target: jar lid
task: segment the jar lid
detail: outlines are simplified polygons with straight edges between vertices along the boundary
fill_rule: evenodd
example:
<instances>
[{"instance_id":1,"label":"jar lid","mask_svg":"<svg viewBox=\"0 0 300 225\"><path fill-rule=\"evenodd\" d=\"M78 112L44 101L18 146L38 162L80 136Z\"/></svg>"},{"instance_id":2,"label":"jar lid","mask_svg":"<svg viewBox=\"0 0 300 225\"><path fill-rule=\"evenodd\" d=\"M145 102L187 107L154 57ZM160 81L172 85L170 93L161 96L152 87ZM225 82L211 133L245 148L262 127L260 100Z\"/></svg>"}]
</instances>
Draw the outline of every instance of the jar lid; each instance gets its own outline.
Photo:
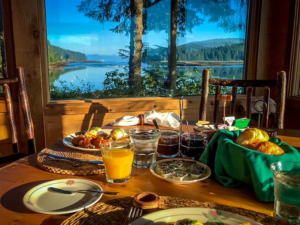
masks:
<instances>
[{"instance_id":1,"label":"jar lid","mask_svg":"<svg viewBox=\"0 0 300 225\"><path fill-rule=\"evenodd\" d=\"M269 129L265 129L267 130L263 130L270 136L268 137L276 137L277 136L277 132L275 130Z\"/></svg>"},{"instance_id":2,"label":"jar lid","mask_svg":"<svg viewBox=\"0 0 300 225\"><path fill-rule=\"evenodd\" d=\"M207 135L207 134L202 132L196 131L194 132L189 132L191 133L187 132L183 133L182 137L189 137L193 139L202 140L206 139Z\"/></svg>"},{"instance_id":3,"label":"jar lid","mask_svg":"<svg viewBox=\"0 0 300 225\"><path fill-rule=\"evenodd\" d=\"M216 127L215 129L214 125L210 125L212 126L204 127L205 126L201 127L197 126L194 127L194 131L199 132L205 132L203 131L207 132L211 132L216 131Z\"/></svg>"}]
</instances>

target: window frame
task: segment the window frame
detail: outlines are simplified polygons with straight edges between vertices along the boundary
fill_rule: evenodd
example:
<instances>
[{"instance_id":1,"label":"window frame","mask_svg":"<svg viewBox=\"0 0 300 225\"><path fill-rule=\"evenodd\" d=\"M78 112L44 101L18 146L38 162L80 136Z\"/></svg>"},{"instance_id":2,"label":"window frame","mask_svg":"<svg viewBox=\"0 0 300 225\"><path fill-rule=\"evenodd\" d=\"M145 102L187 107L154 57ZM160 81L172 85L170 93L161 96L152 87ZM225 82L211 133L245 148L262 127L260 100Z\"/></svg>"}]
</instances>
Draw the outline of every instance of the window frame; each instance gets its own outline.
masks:
<instances>
[{"instance_id":1,"label":"window frame","mask_svg":"<svg viewBox=\"0 0 300 225\"><path fill-rule=\"evenodd\" d=\"M12 12L11 1L2 1L4 0L0 1L0 2L2 9L2 20L4 36L5 57L6 62L6 66L7 78L12 78L16 77L15 75L16 65L15 46L14 42L14 38ZM12 91L11 89L13 99L16 100L17 92L17 88L14 86L12 86ZM4 98L4 93L0 93L0 98Z\"/></svg>"},{"instance_id":2,"label":"window frame","mask_svg":"<svg viewBox=\"0 0 300 225\"><path fill-rule=\"evenodd\" d=\"M290 98L292 102L296 101L300 101L300 0L295 0L294 3L291 3L291 12L289 28L290 30L290 53L290 57L287 63L287 68L290 68L288 76L287 89L287 93L288 101Z\"/></svg>"},{"instance_id":3,"label":"window frame","mask_svg":"<svg viewBox=\"0 0 300 225\"><path fill-rule=\"evenodd\" d=\"M246 52L244 64L244 68L245 79L255 80L257 76L256 69L257 71L258 46L259 36L262 0L249 0L247 23L245 51ZM43 1L39 1L39 18L41 34L40 44L41 50L41 55L42 80L43 96L44 108L49 107L53 107L60 104L91 102L107 102L111 101L120 100L119 98L103 99L97 99L75 100L58 100L52 101L50 100L49 79L47 47L47 34L46 17L45 0ZM151 99L172 99L177 97L169 98L171 97L139 97L137 98L133 97L131 98L122 98L123 100L128 101L132 100L133 102L137 101L141 101ZM199 95L195 96L187 96L187 99L199 99ZM213 96L209 96L209 99L214 98Z\"/></svg>"}]
</instances>

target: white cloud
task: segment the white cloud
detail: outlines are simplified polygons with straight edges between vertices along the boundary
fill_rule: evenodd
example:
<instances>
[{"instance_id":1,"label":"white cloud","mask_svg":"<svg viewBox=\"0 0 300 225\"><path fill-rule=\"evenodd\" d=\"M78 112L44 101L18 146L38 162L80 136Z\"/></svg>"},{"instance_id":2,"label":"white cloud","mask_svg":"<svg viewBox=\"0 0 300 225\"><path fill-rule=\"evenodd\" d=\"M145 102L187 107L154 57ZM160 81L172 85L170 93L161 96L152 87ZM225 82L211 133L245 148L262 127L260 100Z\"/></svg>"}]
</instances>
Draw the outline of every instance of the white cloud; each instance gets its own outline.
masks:
<instances>
[{"instance_id":1,"label":"white cloud","mask_svg":"<svg viewBox=\"0 0 300 225\"><path fill-rule=\"evenodd\" d=\"M193 39L194 41L195 37L192 35L185 35L184 37L187 39Z\"/></svg>"},{"instance_id":2,"label":"white cloud","mask_svg":"<svg viewBox=\"0 0 300 225\"><path fill-rule=\"evenodd\" d=\"M98 39L97 35L82 35L79 34L75 35L48 35L48 38L51 44L52 42L56 43L60 43L60 45L69 44L76 44L89 46L93 44L91 43L98 41Z\"/></svg>"}]
</instances>

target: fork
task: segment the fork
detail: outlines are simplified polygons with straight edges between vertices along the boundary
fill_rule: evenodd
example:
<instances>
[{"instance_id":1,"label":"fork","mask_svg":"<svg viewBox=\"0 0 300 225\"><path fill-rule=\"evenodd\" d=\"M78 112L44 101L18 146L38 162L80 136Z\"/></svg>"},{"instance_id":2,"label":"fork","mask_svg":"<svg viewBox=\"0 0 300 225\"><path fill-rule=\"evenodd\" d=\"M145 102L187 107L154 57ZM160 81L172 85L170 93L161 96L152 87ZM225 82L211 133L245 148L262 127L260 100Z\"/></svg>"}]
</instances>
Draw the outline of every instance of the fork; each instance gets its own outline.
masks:
<instances>
[{"instance_id":1,"label":"fork","mask_svg":"<svg viewBox=\"0 0 300 225\"><path fill-rule=\"evenodd\" d=\"M142 216L142 214L143 210L139 208L131 207L131 208L125 221L124 225L128 225L132 222L138 218Z\"/></svg>"}]
</instances>

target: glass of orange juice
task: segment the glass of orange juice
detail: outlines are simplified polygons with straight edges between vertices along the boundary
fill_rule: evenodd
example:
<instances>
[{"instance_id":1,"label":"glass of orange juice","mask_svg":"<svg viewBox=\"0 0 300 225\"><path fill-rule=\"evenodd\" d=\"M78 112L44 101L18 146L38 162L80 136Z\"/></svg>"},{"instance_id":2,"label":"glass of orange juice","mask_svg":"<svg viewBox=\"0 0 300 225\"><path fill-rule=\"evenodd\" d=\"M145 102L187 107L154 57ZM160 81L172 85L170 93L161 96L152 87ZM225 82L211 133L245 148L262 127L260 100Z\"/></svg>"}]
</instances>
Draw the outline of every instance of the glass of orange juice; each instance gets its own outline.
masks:
<instances>
[{"instance_id":1,"label":"glass of orange juice","mask_svg":"<svg viewBox=\"0 0 300 225\"><path fill-rule=\"evenodd\" d=\"M134 157L134 147L132 143L131 142L111 141L113 142L108 142L102 145L101 148L102 158L105 166L107 182L112 183L122 183L126 182L130 179L131 175L132 166Z\"/></svg>"}]
</instances>

